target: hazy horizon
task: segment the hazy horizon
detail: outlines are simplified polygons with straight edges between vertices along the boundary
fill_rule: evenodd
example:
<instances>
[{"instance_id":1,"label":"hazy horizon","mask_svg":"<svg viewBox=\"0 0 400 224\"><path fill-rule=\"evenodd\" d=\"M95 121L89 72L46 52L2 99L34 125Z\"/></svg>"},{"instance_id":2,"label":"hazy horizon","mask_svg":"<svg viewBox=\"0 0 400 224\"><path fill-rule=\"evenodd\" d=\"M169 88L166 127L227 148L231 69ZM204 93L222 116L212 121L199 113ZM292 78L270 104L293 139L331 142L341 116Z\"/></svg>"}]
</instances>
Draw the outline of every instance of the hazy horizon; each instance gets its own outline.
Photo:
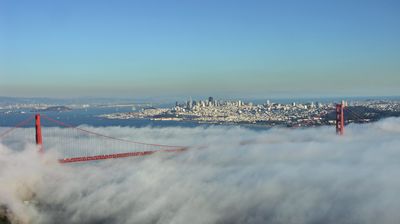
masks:
<instances>
[{"instance_id":1,"label":"hazy horizon","mask_svg":"<svg viewBox=\"0 0 400 224\"><path fill-rule=\"evenodd\" d=\"M53 103L67 104L72 103L87 103L100 102L119 103L123 102L138 103L169 103L182 102L190 99L197 100L205 100L209 97L213 97L217 100L241 100L250 101L258 103L268 100L275 102L309 102L315 101L328 102L339 102L342 100L353 101L376 100L400 100L400 95L384 96L374 95L376 96L361 96L359 95L353 96L291 96L257 95L208 95L204 94L202 95L192 95L158 96L151 96L143 97L137 96L111 97L101 96L63 97L56 97L46 96L42 97L22 96L21 97L15 96L4 96L0 95L0 99L5 103L12 101L12 102L17 103L22 100L22 101L31 100L36 102L45 103L49 101Z\"/></svg>"},{"instance_id":2,"label":"hazy horizon","mask_svg":"<svg viewBox=\"0 0 400 224\"><path fill-rule=\"evenodd\" d=\"M399 95L400 79L400 29L400 2L391 0L381 1L374 0L362 1L225 1L111 1L42 1L0 1L0 95L27 96L76 97L82 96L103 97L184 95L258 95L262 94L283 97L292 96Z\"/></svg>"}]
</instances>

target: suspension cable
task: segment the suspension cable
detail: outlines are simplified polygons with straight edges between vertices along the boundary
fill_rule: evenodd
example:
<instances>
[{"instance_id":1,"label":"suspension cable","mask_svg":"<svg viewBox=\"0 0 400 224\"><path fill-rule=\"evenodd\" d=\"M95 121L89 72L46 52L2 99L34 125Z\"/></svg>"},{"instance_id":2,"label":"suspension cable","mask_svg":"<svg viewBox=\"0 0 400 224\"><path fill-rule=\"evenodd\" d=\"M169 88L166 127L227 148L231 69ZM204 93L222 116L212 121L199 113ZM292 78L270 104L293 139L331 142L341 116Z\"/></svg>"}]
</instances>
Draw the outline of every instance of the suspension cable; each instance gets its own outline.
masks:
<instances>
[{"instance_id":1,"label":"suspension cable","mask_svg":"<svg viewBox=\"0 0 400 224\"><path fill-rule=\"evenodd\" d=\"M8 129L2 133L0 135L0 139L4 138L6 136L16 129L27 124L28 123L32 120L33 120L33 119L35 115L31 115L31 116L24 120L19 123L13 127Z\"/></svg>"},{"instance_id":2,"label":"suspension cable","mask_svg":"<svg viewBox=\"0 0 400 224\"><path fill-rule=\"evenodd\" d=\"M352 110L348 108L345 109L352 114L352 115L360 120L363 120L366 119L361 116L363 115L360 115Z\"/></svg>"},{"instance_id":3,"label":"suspension cable","mask_svg":"<svg viewBox=\"0 0 400 224\"><path fill-rule=\"evenodd\" d=\"M123 139L118 138L102 134L87 130L77 127L73 126L57 120L51 118L45 115L42 115L43 118L47 119L47 120L65 127L76 129L80 131L88 133L94 135L118 141L144 145L161 147L172 148L187 148L183 146L174 146L158 144L145 143L141 142L134 141Z\"/></svg>"}]
</instances>

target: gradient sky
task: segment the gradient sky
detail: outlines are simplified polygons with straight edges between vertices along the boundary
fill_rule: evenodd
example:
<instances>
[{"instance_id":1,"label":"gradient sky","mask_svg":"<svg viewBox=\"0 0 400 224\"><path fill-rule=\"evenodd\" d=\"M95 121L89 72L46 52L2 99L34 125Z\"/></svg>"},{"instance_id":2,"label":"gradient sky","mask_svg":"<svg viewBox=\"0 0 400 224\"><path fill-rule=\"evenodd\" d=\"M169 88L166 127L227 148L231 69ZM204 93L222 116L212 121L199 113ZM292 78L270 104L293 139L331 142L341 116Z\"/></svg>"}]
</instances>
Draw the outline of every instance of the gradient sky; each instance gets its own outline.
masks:
<instances>
[{"instance_id":1,"label":"gradient sky","mask_svg":"<svg viewBox=\"0 0 400 224\"><path fill-rule=\"evenodd\" d=\"M232 0L140 1L110 1L90 0L40 1L0 0L0 96L41 96L64 97L91 96L154 96L200 94L234 94L288 96L400 95L400 1L394 0L314 0L236 1Z\"/></svg>"}]
</instances>

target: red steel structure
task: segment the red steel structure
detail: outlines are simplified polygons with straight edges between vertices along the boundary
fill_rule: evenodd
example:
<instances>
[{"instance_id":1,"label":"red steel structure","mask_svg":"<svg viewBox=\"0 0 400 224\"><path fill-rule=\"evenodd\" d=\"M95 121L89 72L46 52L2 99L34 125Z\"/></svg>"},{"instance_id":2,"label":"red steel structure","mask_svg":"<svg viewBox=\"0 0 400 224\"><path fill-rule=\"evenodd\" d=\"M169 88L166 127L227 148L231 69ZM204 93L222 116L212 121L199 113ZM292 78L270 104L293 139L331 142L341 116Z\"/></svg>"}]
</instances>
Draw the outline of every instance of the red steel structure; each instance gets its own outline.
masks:
<instances>
[{"instance_id":1,"label":"red steel structure","mask_svg":"<svg viewBox=\"0 0 400 224\"><path fill-rule=\"evenodd\" d=\"M41 125L40 114L36 114L35 117L35 124L36 136L35 134L36 139L36 143L38 147L39 152L42 153L43 153L43 145L42 136Z\"/></svg>"},{"instance_id":2,"label":"red steel structure","mask_svg":"<svg viewBox=\"0 0 400 224\"><path fill-rule=\"evenodd\" d=\"M86 129L69 125L57 120L51 118L45 115L36 114L29 117L15 126L7 130L0 134L0 140L18 128L28 125L34 118L35 122L35 138L39 153L44 153L41 123L41 117L47 121L63 127L65 132L70 131L74 131L77 136L96 137L104 141L98 145L84 145L88 150L83 150L80 143L70 145L69 143L73 143L76 141L64 142L59 142L57 146L62 146L69 151L65 154L58 154L63 157L57 160L61 163L67 163L82 162L100 160L120 158L144 156L151 155L160 152L180 152L188 150L190 147L153 144L133 141L125 139L121 139L99 133ZM343 100L341 104L336 104L336 132L339 136L344 134L344 110L348 111L360 117L361 116L347 108L345 103ZM125 144L117 150L118 143ZM112 144L105 144L105 141L112 142ZM45 132L45 136L50 131L46 129Z\"/></svg>"},{"instance_id":3,"label":"red steel structure","mask_svg":"<svg viewBox=\"0 0 400 224\"><path fill-rule=\"evenodd\" d=\"M72 129L78 131L82 134L86 134L113 141L129 143L132 149L126 149L122 151L119 151L115 149L106 150L104 151L100 150L93 153L83 152L78 151L78 155L72 155L57 160L61 163L65 163L82 162L100 160L131 157L145 156L160 152L180 152L184 151L188 149L188 147L153 144L137 142L108 136L88 130L77 127L72 126L43 115L43 118L51 122L64 127L68 129ZM40 152L44 153L43 146L41 124L41 118L40 114L36 114L35 117L36 143ZM140 151L135 151L134 148L140 149L143 149Z\"/></svg>"},{"instance_id":4,"label":"red steel structure","mask_svg":"<svg viewBox=\"0 0 400 224\"><path fill-rule=\"evenodd\" d=\"M180 152L184 151L188 149L187 147L180 147L182 148L172 149L163 150L143 151L137 152L119 153L103 155L87 156L80 157L66 158L65 158L57 160L61 163L68 163L79 162L92 161L99 160L112 159L121 158L132 157L145 156L153 154L157 152Z\"/></svg>"},{"instance_id":5,"label":"red steel structure","mask_svg":"<svg viewBox=\"0 0 400 224\"><path fill-rule=\"evenodd\" d=\"M344 102L340 103L342 104L336 104L336 133L339 135L343 135L344 133Z\"/></svg>"}]
</instances>

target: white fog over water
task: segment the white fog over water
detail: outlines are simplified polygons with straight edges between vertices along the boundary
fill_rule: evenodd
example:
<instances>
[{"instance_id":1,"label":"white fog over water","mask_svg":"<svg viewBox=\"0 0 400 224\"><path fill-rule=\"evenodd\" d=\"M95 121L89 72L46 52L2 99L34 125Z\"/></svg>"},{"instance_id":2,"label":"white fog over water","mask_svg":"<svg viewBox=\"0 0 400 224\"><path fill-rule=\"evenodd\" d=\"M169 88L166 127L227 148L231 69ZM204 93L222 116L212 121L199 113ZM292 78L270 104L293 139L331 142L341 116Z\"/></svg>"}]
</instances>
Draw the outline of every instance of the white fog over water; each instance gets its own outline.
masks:
<instances>
[{"instance_id":1,"label":"white fog over water","mask_svg":"<svg viewBox=\"0 0 400 224\"><path fill-rule=\"evenodd\" d=\"M1 212L5 213L5 207L9 210L10 219L16 223L197 223L274 223L278 224L333 223L398 223L400 206L400 129L400 118L390 118L371 124L353 124L346 127L346 134L341 137L335 135L333 127L298 129L275 128L263 131L256 131L244 128L215 126L190 128L176 127L161 128L101 127L84 127L89 130L121 138L145 142L190 146L190 150L180 153L160 153L145 157L70 164L58 164L57 144L52 144L45 155L39 155L30 138L17 143L25 133L19 131L0 143L0 200ZM62 138L68 138L60 128L52 128L52 132ZM96 146L95 141L80 139L81 143ZM64 141L76 141L71 138Z\"/></svg>"}]
</instances>

